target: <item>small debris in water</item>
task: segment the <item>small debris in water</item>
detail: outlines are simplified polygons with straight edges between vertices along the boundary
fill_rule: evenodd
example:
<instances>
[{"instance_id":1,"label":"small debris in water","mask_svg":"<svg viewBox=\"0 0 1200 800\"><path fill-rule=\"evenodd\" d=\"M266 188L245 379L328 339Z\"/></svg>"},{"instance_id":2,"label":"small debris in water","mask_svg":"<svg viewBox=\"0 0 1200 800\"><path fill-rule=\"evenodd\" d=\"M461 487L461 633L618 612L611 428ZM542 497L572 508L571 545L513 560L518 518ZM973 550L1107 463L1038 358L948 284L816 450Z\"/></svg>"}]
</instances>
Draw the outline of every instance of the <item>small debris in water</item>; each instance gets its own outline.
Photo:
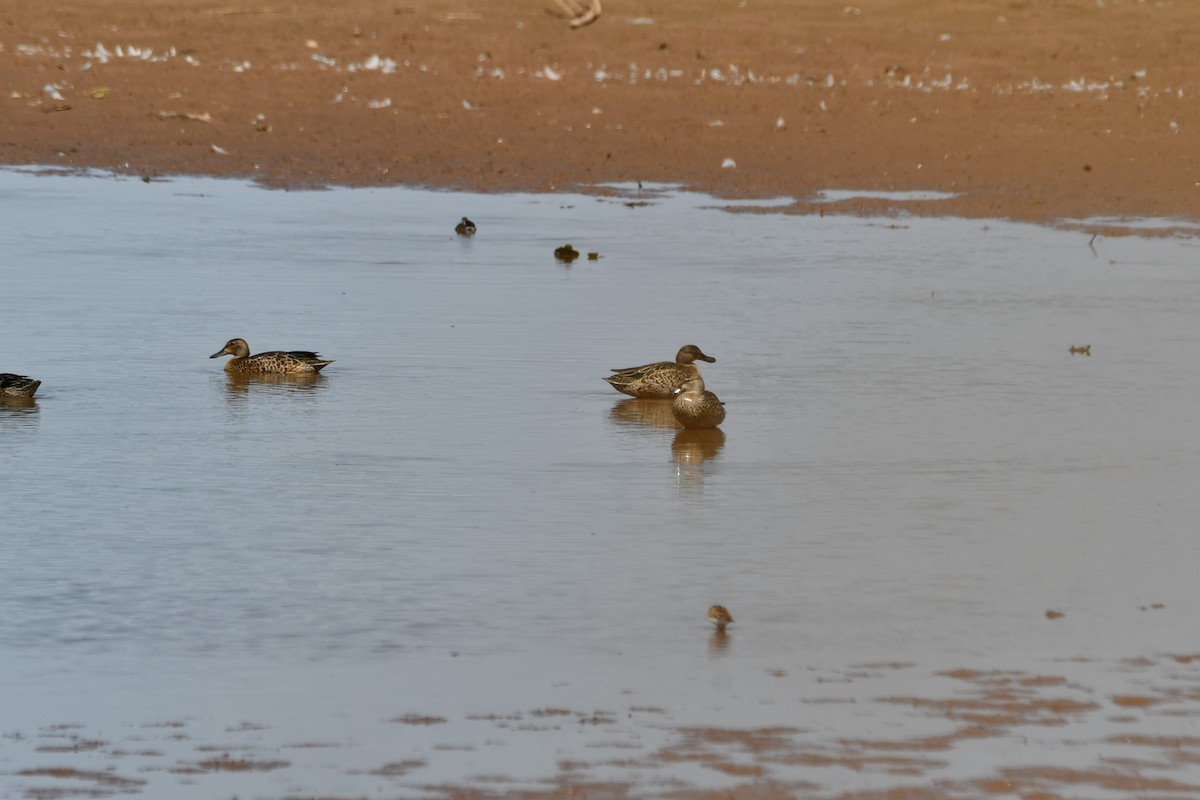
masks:
<instances>
[{"instance_id":1,"label":"small debris in water","mask_svg":"<svg viewBox=\"0 0 1200 800\"><path fill-rule=\"evenodd\" d=\"M1051 620L1055 620L1064 617L1065 615L1064 613L1052 610L1047 610L1045 613L1046 618Z\"/></svg>"},{"instance_id":2,"label":"small debris in water","mask_svg":"<svg viewBox=\"0 0 1200 800\"><path fill-rule=\"evenodd\" d=\"M1090 344L1083 346L1070 346L1069 351L1071 355L1082 355L1090 357Z\"/></svg>"},{"instance_id":3,"label":"small debris in water","mask_svg":"<svg viewBox=\"0 0 1200 800\"><path fill-rule=\"evenodd\" d=\"M599 252L592 251L587 253L587 258L591 261L595 261L599 260L601 256Z\"/></svg>"}]
</instances>

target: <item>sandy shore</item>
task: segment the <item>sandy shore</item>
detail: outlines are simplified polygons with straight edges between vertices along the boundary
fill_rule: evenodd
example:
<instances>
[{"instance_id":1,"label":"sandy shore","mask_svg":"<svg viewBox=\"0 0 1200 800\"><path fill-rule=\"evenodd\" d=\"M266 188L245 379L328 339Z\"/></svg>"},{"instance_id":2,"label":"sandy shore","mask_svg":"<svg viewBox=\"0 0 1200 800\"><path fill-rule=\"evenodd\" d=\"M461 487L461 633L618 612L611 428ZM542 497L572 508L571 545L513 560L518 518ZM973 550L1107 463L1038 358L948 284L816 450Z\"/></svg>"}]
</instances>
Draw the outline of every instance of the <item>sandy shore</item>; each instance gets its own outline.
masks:
<instances>
[{"instance_id":1,"label":"sandy shore","mask_svg":"<svg viewBox=\"0 0 1200 800\"><path fill-rule=\"evenodd\" d=\"M1200 4L1123 0L1038 3L881 0L851 5L803 0L608 0L599 22L575 31L553 14L550 0L317 3L312 0L207 2L76 0L57 3L10 0L0 9L0 163L98 167L141 175L196 174L247 176L280 186L409 184L477 189L550 191L604 182L676 182L727 197L793 196L803 201L822 189L934 190L956 194L952 200L908 204L914 212L1048 221L1094 215L1197 216L1200 174L1193 132L1200 128L1197 46ZM872 211L895 202L850 201L838 210Z\"/></svg>"}]
</instances>

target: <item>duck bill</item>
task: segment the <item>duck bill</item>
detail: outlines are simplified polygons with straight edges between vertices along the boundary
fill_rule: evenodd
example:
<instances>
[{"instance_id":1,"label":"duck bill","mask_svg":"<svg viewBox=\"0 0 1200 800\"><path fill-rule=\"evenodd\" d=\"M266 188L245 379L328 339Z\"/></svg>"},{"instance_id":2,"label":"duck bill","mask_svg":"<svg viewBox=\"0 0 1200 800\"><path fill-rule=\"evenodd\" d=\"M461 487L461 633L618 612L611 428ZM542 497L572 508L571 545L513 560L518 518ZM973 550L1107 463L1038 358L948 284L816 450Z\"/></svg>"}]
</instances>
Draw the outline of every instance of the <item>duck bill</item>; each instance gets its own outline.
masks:
<instances>
[{"instance_id":1,"label":"duck bill","mask_svg":"<svg viewBox=\"0 0 1200 800\"><path fill-rule=\"evenodd\" d=\"M227 349L223 349L209 356L210 359L216 358L221 356L227 354Z\"/></svg>"},{"instance_id":2,"label":"duck bill","mask_svg":"<svg viewBox=\"0 0 1200 800\"><path fill-rule=\"evenodd\" d=\"M703 354L697 357L700 360L710 363L716 363L716 358Z\"/></svg>"}]
</instances>

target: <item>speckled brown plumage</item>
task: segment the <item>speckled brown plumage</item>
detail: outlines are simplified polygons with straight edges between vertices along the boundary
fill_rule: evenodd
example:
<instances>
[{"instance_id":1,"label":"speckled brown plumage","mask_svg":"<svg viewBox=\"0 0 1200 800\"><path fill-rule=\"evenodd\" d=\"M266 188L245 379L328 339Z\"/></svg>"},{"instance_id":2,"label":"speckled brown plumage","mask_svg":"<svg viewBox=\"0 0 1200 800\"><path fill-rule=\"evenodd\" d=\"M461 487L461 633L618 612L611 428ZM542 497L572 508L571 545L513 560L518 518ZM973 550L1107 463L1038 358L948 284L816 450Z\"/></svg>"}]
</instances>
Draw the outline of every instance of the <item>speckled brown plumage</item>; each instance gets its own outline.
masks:
<instances>
[{"instance_id":1,"label":"speckled brown plumage","mask_svg":"<svg viewBox=\"0 0 1200 800\"><path fill-rule=\"evenodd\" d=\"M234 356L225 365L225 369L228 373L242 375L265 374L282 374L309 375L316 374L333 360L323 360L316 353L309 351L269 351L251 356L248 345L242 338L228 340L223 349L209 357L214 358L227 354Z\"/></svg>"},{"instance_id":2,"label":"speckled brown plumage","mask_svg":"<svg viewBox=\"0 0 1200 800\"><path fill-rule=\"evenodd\" d=\"M42 381L11 373L0 373L0 396L11 397L32 397Z\"/></svg>"},{"instance_id":3,"label":"speckled brown plumage","mask_svg":"<svg viewBox=\"0 0 1200 800\"><path fill-rule=\"evenodd\" d=\"M604 379L620 392L634 397L668 399L673 397L676 389L688 380L700 377L700 372L693 362L699 360L714 363L716 359L705 354L697 346L689 344L679 350L674 362L657 362L636 367L611 370L614 374Z\"/></svg>"},{"instance_id":4,"label":"speckled brown plumage","mask_svg":"<svg viewBox=\"0 0 1200 800\"><path fill-rule=\"evenodd\" d=\"M708 618L719 630L723 630L727 625L732 624L734 620L727 609L721 605L712 605L708 612Z\"/></svg>"},{"instance_id":5,"label":"speckled brown plumage","mask_svg":"<svg viewBox=\"0 0 1200 800\"><path fill-rule=\"evenodd\" d=\"M706 391L703 378L697 377L683 383L672 403L672 411L676 420L686 428L701 429L715 428L723 422L726 415L724 406L714 393Z\"/></svg>"}]
</instances>

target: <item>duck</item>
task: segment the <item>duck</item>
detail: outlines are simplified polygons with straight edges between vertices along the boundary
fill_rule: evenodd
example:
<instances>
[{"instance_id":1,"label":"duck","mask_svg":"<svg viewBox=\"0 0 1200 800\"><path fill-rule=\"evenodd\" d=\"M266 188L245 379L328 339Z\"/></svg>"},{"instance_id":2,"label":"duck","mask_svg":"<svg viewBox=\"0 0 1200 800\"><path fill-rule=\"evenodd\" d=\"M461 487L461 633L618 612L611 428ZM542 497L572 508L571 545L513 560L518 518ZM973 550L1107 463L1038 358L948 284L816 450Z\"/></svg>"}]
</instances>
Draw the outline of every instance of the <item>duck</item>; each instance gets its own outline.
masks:
<instances>
[{"instance_id":1,"label":"duck","mask_svg":"<svg viewBox=\"0 0 1200 800\"><path fill-rule=\"evenodd\" d=\"M24 376L10 373L0 373L0 397L33 397L41 382Z\"/></svg>"},{"instance_id":2,"label":"duck","mask_svg":"<svg viewBox=\"0 0 1200 800\"><path fill-rule=\"evenodd\" d=\"M712 605L708 612L708 618L716 627L718 631L723 632L727 625L734 623L734 620L728 610L723 605Z\"/></svg>"},{"instance_id":3,"label":"duck","mask_svg":"<svg viewBox=\"0 0 1200 800\"><path fill-rule=\"evenodd\" d=\"M475 235L477 228L474 222L464 216L455 228L455 232L460 235L468 236Z\"/></svg>"},{"instance_id":4,"label":"duck","mask_svg":"<svg viewBox=\"0 0 1200 800\"><path fill-rule=\"evenodd\" d=\"M249 346L244 339L236 338L228 341L222 349L209 357L216 358L227 354L233 356L225 365L226 372L237 375L265 374L314 375L333 361L321 359L316 353L309 351L268 351L251 356Z\"/></svg>"},{"instance_id":5,"label":"duck","mask_svg":"<svg viewBox=\"0 0 1200 800\"><path fill-rule=\"evenodd\" d=\"M703 353L697 345L689 344L682 347L677 354L674 362L657 362L636 367L610 370L615 374L604 379L617 390L632 397L670 399L675 395L675 390L687 380L700 376L699 368L694 365L694 361L699 360L714 364L716 359Z\"/></svg>"},{"instance_id":6,"label":"duck","mask_svg":"<svg viewBox=\"0 0 1200 800\"><path fill-rule=\"evenodd\" d=\"M683 383L676 391L676 395L671 406L675 419L687 429L714 429L724 421L726 414L723 404L714 393L707 391L702 377L696 376Z\"/></svg>"},{"instance_id":7,"label":"duck","mask_svg":"<svg viewBox=\"0 0 1200 800\"><path fill-rule=\"evenodd\" d=\"M554 252L556 259L569 263L577 259L580 254L570 243L564 245L555 249Z\"/></svg>"}]
</instances>

